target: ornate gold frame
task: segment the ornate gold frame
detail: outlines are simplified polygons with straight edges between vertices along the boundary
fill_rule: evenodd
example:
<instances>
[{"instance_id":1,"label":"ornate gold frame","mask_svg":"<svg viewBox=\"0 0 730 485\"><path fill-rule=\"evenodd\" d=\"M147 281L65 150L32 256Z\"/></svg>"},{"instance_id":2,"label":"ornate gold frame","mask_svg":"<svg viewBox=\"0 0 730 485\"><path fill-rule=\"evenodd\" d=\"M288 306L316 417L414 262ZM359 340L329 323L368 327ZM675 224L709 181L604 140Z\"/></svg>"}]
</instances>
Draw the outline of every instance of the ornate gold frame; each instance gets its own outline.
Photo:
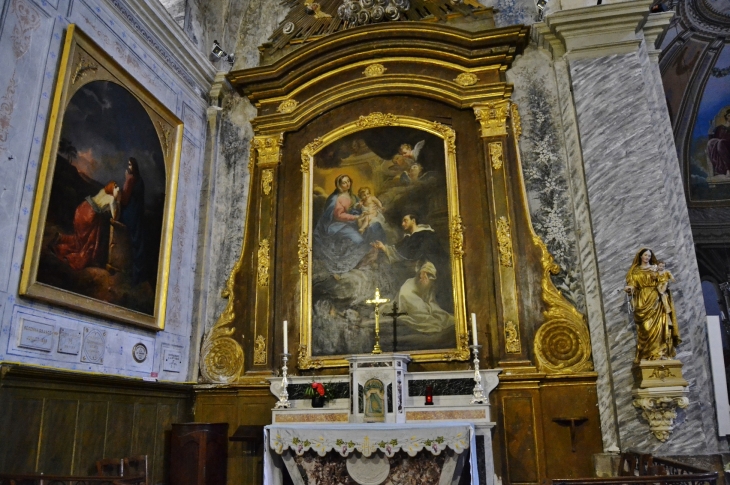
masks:
<instances>
[{"instance_id":1,"label":"ornate gold frame","mask_svg":"<svg viewBox=\"0 0 730 485\"><path fill-rule=\"evenodd\" d=\"M25 296L43 300L50 303L156 330L164 329L178 176L182 142L183 124L178 118L88 37L71 23L67 29L51 111L32 215L19 293ZM152 316L45 284L37 281L40 254L64 112L72 96L85 84L100 80L111 81L124 87L138 99L152 120L159 137L164 156L166 173L166 189L154 311Z\"/></svg>"},{"instance_id":2,"label":"ornate gold frame","mask_svg":"<svg viewBox=\"0 0 730 485\"><path fill-rule=\"evenodd\" d=\"M418 118L375 112L339 127L323 136L315 139L301 150L302 193L301 232L299 237L300 307L300 343L297 366L301 369L348 366L348 362L341 356L322 356L312 357L311 259L312 239L312 185L314 156L326 146L352 133L376 127L393 126L415 128L432 134L444 140L444 150L446 158L446 178L450 234L450 251L452 271L455 325L457 348L446 351L425 351L409 352L414 361L421 362L468 360L470 354L466 318L463 264L463 228L459 211L458 184L456 166L456 135L454 129L440 123Z\"/></svg>"}]
</instances>

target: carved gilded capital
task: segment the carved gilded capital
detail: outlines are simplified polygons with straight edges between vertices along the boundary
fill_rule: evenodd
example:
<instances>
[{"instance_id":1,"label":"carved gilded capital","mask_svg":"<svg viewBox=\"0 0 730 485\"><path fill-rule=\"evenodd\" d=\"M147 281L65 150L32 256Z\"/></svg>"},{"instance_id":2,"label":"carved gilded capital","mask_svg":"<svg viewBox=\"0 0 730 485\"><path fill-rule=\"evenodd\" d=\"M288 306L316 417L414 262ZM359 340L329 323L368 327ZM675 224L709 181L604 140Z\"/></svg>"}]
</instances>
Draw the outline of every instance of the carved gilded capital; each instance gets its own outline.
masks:
<instances>
[{"instance_id":1,"label":"carved gilded capital","mask_svg":"<svg viewBox=\"0 0 730 485\"><path fill-rule=\"evenodd\" d=\"M281 151L281 147L283 144L283 135L274 135L272 136L255 136L253 140L252 145L257 153L257 165L260 166L277 165L280 161Z\"/></svg>"},{"instance_id":2,"label":"carved gilded capital","mask_svg":"<svg viewBox=\"0 0 730 485\"><path fill-rule=\"evenodd\" d=\"M481 126L481 137L491 137L507 135L507 119L510 115L510 106L511 102L508 100L503 100L495 102L475 104L473 107L475 115Z\"/></svg>"}]
</instances>

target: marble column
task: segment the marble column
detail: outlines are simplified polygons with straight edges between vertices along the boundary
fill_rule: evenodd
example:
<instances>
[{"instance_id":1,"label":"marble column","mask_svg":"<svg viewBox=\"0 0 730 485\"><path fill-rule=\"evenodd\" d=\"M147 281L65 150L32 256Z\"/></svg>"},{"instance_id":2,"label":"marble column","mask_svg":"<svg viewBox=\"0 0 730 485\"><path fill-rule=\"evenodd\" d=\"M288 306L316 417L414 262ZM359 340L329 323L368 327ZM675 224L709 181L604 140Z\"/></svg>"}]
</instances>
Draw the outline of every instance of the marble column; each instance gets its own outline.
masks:
<instances>
[{"instance_id":1,"label":"marble column","mask_svg":"<svg viewBox=\"0 0 730 485\"><path fill-rule=\"evenodd\" d=\"M562 86L561 99L565 129L570 131L572 122L577 129L580 156L571 157L571 188L574 200L585 198L589 211L582 211L576 203L576 224L589 230L580 243L596 368L599 373L598 391L605 445L615 440L620 450L636 449L657 454L713 453L726 448L726 444L718 440L708 354L703 300L679 165L674 147L671 126L664 98L654 42L668 24L673 13L649 14L650 0L631 0L584 7L580 2L561 2L561 10L550 13L544 22L535 26L533 33L537 42L552 53L557 79ZM623 290L625 276L635 253L643 246L652 248L667 264L677 279L674 292L678 323L683 341L676 356L685 363L684 374L689 383L690 406L680 414L674 433L664 444L657 440L632 404L631 390L634 385L631 369L636 345L635 325L626 310ZM589 308L592 295L600 302L600 316ZM617 424L617 434L609 428L613 419ZM572 93L573 110L569 109L570 101L567 87ZM604 333L595 328L597 323L605 326ZM585 271L592 268L593 283Z\"/></svg>"}]
</instances>

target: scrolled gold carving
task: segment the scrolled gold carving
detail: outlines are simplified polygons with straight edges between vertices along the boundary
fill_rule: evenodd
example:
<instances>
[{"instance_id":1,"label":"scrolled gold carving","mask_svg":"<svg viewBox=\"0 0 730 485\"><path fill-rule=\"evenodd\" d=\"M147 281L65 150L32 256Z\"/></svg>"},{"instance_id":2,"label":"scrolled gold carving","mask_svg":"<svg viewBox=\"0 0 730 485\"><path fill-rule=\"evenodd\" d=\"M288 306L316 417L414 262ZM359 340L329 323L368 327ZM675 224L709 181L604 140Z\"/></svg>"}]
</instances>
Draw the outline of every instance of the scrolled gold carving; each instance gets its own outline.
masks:
<instances>
[{"instance_id":1,"label":"scrolled gold carving","mask_svg":"<svg viewBox=\"0 0 730 485\"><path fill-rule=\"evenodd\" d=\"M503 150L501 142L493 142L488 145L489 150L489 154L493 169L498 170L502 168L503 164Z\"/></svg>"},{"instance_id":2,"label":"scrolled gold carving","mask_svg":"<svg viewBox=\"0 0 730 485\"><path fill-rule=\"evenodd\" d=\"M570 374L593 370L593 365L591 359L591 345L585 317L571 305L554 285L550 275L559 273L560 267L555 262L544 243L537 235L533 234L533 243L542 250L541 262L543 267L542 286L542 299L547 309L543 313L545 321L536 333L534 341L534 352L538 369L542 372L557 374Z\"/></svg>"},{"instance_id":3,"label":"scrolled gold carving","mask_svg":"<svg viewBox=\"0 0 730 485\"><path fill-rule=\"evenodd\" d=\"M512 127L515 134L516 138L520 137L522 133L521 119L518 108L517 104L513 102L511 105Z\"/></svg>"},{"instance_id":4,"label":"scrolled gold carving","mask_svg":"<svg viewBox=\"0 0 730 485\"><path fill-rule=\"evenodd\" d=\"M82 55L81 54L79 62L74 72L71 83L73 85L80 79L91 72L96 72L98 69L98 65L92 60L87 59L86 56Z\"/></svg>"},{"instance_id":5,"label":"scrolled gold carving","mask_svg":"<svg viewBox=\"0 0 730 485\"><path fill-rule=\"evenodd\" d=\"M365 128L385 126L391 126L397 123L398 117L392 114L384 114L380 112L375 112L365 116L360 116L356 123L357 126L361 128Z\"/></svg>"},{"instance_id":6,"label":"scrolled gold carving","mask_svg":"<svg viewBox=\"0 0 730 485\"><path fill-rule=\"evenodd\" d=\"M310 161L317 149L322 145L323 141L319 138L315 138L313 141L308 144L302 149L301 154L301 172L307 174L310 170Z\"/></svg>"},{"instance_id":7,"label":"scrolled gold carving","mask_svg":"<svg viewBox=\"0 0 730 485\"><path fill-rule=\"evenodd\" d=\"M258 285L264 287L268 286L269 282L270 256L270 244L268 239L264 239L259 242L259 247L257 253L257 279Z\"/></svg>"},{"instance_id":8,"label":"scrolled gold carving","mask_svg":"<svg viewBox=\"0 0 730 485\"><path fill-rule=\"evenodd\" d=\"M433 129L442 135L446 143L447 147L447 152L452 155L455 155L456 151L455 137L456 135L454 129L448 126L442 124L438 122L433 122L431 126Z\"/></svg>"},{"instance_id":9,"label":"scrolled gold carving","mask_svg":"<svg viewBox=\"0 0 730 485\"><path fill-rule=\"evenodd\" d=\"M265 169L262 173L262 178L261 182L262 186L262 190L265 196L267 196L271 193L272 189L273 179L273 169Z\"/></svg>"},{"instance_id":10,"label":"scrolled gold carving","mask_svg":"<svg viewBox=\"0 0 730 485\"><path fill-rule=\"evenodd\" d=\"M469 337L467 333L459 334L459 341L456 350L452 352L442 354L441 359L445 361L464 361L469 360L471 356L471 352L469 346Z\"/></svg>"},{"instance_id":11,"label":"scrolled gold carving","mask_svg":"<svg viewBox=\"0 0 730 485\"><path fill-rule=\"evenodd\" d=\"M248 170L250 175L254 174L253 173L253 169L255 164L255 158L256 150L252 143L250 147L249 154Z\"/></svg>"},{"instance_id":12,"label":"scrolled gold carving","mask_svg":"<svg viewBox=\"0 0 730 485\"><path fill-rule=\"evenodd\" d=\"M253 140L253 146L257 152L257 161L259 166L274 165L279 163L281 153L280 148L283 143L283 137L280 135L276 135L272 136L256 136Z\"/></svg>"},{"instance_id":13,"label":"scrolled gold carving","mask_svg":"<svg viewBox=\"0 0 730 485\"><path fill-rule=\"evenodd\" d=\"M510 101L506 100L496 102L474 105L473 109L477 120L481 126L481 137L490 137L507 135L506 125L506 121L510 113L509 109L510 105Z\"/></svg>"},{"instance_id":14,"label":"scrolled gold carving","mask_svg":"<svg viewBox=\"0 0 730 485\"><path fill-rule=\"evenodd\" d=\"M201 374L205 382L226 384L236 382L239 378L243 369L244 353L239 343L231 337L236 330L227 326L233 323L236 317L233 297L236 279L243 266L243 253L234 266L227 280L225 289L221 293L222 297L228 299L227 305L215 325L208 331L201 348L201 361L200 366Z\"/></svg>"},{"instance_id":15,"label":"scrolled gold carving","mask_svg":"<svg viewBox=\"0 0 730 485\"><path fill-rule=\"evenodd\" d=\"M171 132L170 128L160 121L157 122L161 135L161 141L164 149L163 153L164 153L166 157L169 153L170 144Z\"/></svg>"},{"instance_id":16,"label":"scrolled gold carving","mask_svg":"<svg viewBox=\"0 0 730 485\"><path fill-rule=\"evenodd\" d=\"M267 360L266 351L266 341L263 335L258 335L254 343L254 365L265 365Z\"/></svg>"},{"instance_id":17,"label":"scrolled gold carving","mask_svg":"<svg viewBox=\"0 0 730 485\"><path fill-rule=\"evenodd\" d=\"M302 232L299 237L298 243L298 247L299 269L300 274L306 274L308 271L309 253L310 251L308 233Z\"/></svg>"},{"instance_id":18,"label":"scrolled gold carving","mask_svg":"<svg viewBox=\"0 0 730 485\"><path fill-rule=\"evenodd\" d=\"M277 112L284 114L293 112L299 104L299 102L293 99L288 99L279 104L277 108Z\"/></svg>"},{"instance_id":19,"label":"scrolled gold carving","mask_svg":"<svg viewBox=\"0 0 730 485\"><path fill-rule=\"evenodd\" d=\"M363 72L366 77L371 77L380 76L384 74L387 69L381 64L375 63L377 64L372 64L367 66Z\"/></svg>"},{"instance_id":20,"label":"scrolled gold carving","mask_svg":"<svg viewBox=\"0 0 730 485\"><path fill-rule=\"evenodd\" d=\"M501 265L507 267L513 267L513 252L510 225L509 221L506 216L501 216L497 222L497 235L499 259Z\"/></svg>"},{"instance_id":21,"label":"scrolled gold carving","mask_svg":"<svg viewBox=\"0 0 730 485\"><path fill-rule=\"evenodd\" d=\"M478 79L476 75L472 73L467 73L465 72L458 75L454 80L458 84L462 86L471 86L477 83Z\"/></svg>"},{"instance_id":22,"label":"scrolled gold carving","mask_svg":"<svg viewBox=\"0 0 730 485\"><path fill-rule=\"evenodd\" d=\"M313 359L308 355L308 349L307 345L300 345L299 348L297 367L300 369L321 369L324 365L323 360Z\"/></svg>"},{"instance_id":23,"label":"scrolled gold carving","mask_svg":"<svg viewBox=\"0 0 730 485\"><path fill-rule=\"evenodd\" d=\"M507 321L504 326L505 338L505 349L507 353L519 354L521 351L521 345L520 338L519 329L516 323L512 321Z\"/></svg>"},{"instance_id":24,"label":"scrolled gold carving","mask_svg":"<svg viewBox=\"0 0 730 485\"><path fill-rule=\"evenodd\" d=\"M452 254L457 258L462 258L464 254L464 235L463 237L464 228L461 216L455 216L452 221L450 231L450 238Z\"/></svg>"}]
</instances>

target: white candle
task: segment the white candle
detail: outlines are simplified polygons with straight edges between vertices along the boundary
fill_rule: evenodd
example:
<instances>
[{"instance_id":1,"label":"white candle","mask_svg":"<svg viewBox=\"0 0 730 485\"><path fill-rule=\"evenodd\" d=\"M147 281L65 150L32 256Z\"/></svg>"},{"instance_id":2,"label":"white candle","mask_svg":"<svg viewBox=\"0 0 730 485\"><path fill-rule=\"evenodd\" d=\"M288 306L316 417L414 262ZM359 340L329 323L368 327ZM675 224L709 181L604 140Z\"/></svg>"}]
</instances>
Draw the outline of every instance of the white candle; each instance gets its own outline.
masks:
<instances>
[{"instance_id":1,"label":"white candle","mask_svg":"<svg viewBox=\"0 0 730 485\"><path fill-rule=\"evenodd\" d=\"M478 345L477 328L476 317L475 313L471 313L472 332L473 338L473 345L476 346Z\"/></svg>"},{"instance_id":2,"label":"white candle","mask_svg":"<svg viewBox=\"0 0 730 485\"><path fill-rule=\"evenodd\" d=\"M284 319L283 326L283 351L285 354L288 353L288 322Z\"/></svg>"}]
</instances>

